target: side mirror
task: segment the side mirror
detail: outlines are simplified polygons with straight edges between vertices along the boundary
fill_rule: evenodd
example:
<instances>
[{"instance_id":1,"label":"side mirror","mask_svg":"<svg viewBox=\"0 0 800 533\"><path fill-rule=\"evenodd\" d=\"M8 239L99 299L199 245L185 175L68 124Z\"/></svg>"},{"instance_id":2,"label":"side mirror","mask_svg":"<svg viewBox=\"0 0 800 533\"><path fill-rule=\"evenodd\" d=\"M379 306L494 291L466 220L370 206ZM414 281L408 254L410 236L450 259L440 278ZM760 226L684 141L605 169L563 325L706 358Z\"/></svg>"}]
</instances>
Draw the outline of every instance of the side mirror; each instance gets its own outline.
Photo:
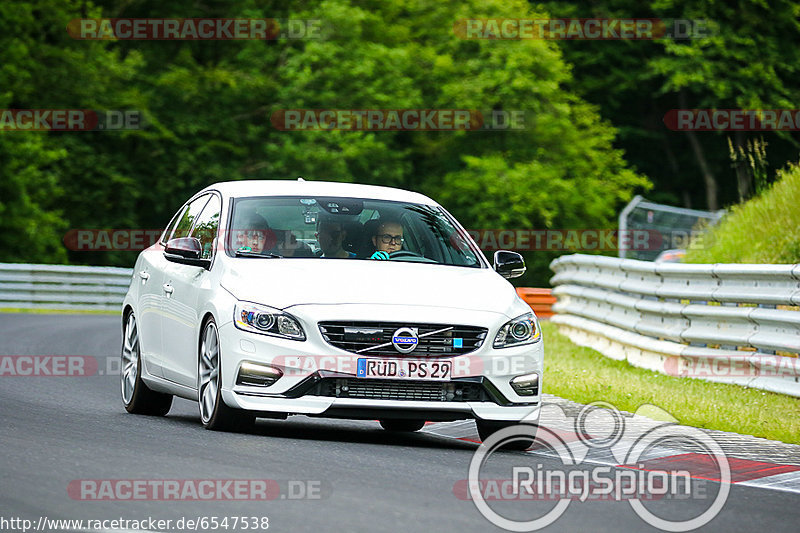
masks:
<instances>
[{"instance_id":1,"label":"side mirror","mask_svg":"<svg viewBox=\"0 0 800 533\"><path fill-rule=\"evenodd\" d=\"M206 269L210 268L211 263L211 259L201 259L202 246L198 238L192 237L170 239L166 244L164 255L167 260L175 263L201 267Z\"/></svg>"},{"instance_id":2,"label":"side mirror","mask_svg":"<svg viewBox=\"0 0 800 533\"><path fill-rule=\"evenodd\" d=\"M526 269L523 257L519 253L503 250L495 251L493 268L503 277L509 279L519 277L525 273Z\"/></svg>"}]
</instances>

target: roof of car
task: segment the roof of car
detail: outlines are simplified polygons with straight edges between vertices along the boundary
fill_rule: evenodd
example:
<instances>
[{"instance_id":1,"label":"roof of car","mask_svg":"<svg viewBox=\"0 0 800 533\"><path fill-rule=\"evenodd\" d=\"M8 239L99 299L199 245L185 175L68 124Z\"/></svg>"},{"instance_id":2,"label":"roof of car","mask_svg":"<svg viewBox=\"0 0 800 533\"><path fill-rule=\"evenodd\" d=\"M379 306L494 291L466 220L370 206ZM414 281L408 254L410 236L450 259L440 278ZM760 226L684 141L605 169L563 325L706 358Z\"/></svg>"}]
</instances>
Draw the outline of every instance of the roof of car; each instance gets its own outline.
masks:
<instances>
[{"instance_id":1,"label":"roof of car","mask_svg":"<svg viewBox=\"0 0 800 533\"><path fill-rule=\"evenodd\" d=\"M281 180L242 180L216 183L203 190L216 190L226 196L237 197L264 196L323 196L363 198L396 201L433 205L439 205L435 201L421 194L394 188L378 186L349 183L319 181Z\"/></svg>"}]
</instances>

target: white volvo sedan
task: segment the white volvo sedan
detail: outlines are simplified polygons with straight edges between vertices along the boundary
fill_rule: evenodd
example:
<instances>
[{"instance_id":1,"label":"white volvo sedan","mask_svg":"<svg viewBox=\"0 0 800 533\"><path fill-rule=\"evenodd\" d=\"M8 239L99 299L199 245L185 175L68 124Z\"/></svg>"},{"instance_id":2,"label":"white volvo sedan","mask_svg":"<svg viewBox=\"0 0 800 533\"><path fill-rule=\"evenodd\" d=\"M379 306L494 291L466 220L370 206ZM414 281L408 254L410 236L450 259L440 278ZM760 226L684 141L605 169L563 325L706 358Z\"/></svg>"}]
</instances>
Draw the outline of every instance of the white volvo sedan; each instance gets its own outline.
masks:
<instances>
[{"instance_id":1,"label":"white volvo sedan","mask_svg":"<svg viewBox=\"0 0 800 533\"><path fill-rule=\"evenodd\" d=\"M177 211L158 243L140 253L124 303L121 389L124 405L130 413L166 415L175 395L198 402L202 424L208 429L241 430L259 417L282 418L295 414L377 420L389 431L416 431L428 421L475 419L481 439L504 427L524 421L536 432L543 365L542 339L537 319L507 280L526 270L520 254L498 251L491 266L463 227L438 203L420 194L384 187L298 180L294 181L242 181L213 184L195 195Z\"/></svg>"}]
</instances>

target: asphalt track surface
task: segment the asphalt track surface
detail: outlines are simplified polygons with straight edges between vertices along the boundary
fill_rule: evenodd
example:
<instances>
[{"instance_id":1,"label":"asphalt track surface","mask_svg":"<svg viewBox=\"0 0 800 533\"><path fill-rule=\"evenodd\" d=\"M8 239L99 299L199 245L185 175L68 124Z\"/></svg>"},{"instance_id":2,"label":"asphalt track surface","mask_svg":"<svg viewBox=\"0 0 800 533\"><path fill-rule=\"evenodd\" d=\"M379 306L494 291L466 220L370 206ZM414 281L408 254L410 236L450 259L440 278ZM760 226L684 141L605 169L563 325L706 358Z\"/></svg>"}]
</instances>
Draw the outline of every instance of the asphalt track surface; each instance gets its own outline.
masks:
<instances>
[{"instance_id":1,"label":"asphalt track surface","mask_svg":"<svg viewBox=\"0 0 800 533\"><path fill-rule=\"evenodd\" d=\"M177 398L167 418L129 415L122 406L117 375L105 373L109 360L118 358L121 334L118 317L107 315L0 314L0 355L81 355L97 357L101 374L84 377L42 377L0 376L0 518L51 519L172 519L207 517L269 517L269 531L362 531L481 532L501 530L487 521L470 501L455 497L454 484L465 479L476 443L424 433L402 434L386 432L374 421L335 420L295 416L285 420L259 420L254 430L245 434L209 432L200 426L197 404ZM320 489L319 499L276 498L269 501L84 501L67 491L71 481L86 479L135 479L158 480L207 479L266 479L278 481L285 498L288 480L313 480ZM797 532L800 521L800 494L735 485L721 513L702 529L716 531ZM574 502L547 531L655 531L623 501ZM557 470L562 463L546 454L509 452L494 454L488 466L493 472L510 472L512 465L541 465ZM686 519L703 511L710 503L698 497L682 501L664 500L647 503L654 513ZM511 518L530 519L543 515L554 502L503 502L494 507ZM705 491L718 490L717 482L706 482Z\"/></svg>"}]
</instances>

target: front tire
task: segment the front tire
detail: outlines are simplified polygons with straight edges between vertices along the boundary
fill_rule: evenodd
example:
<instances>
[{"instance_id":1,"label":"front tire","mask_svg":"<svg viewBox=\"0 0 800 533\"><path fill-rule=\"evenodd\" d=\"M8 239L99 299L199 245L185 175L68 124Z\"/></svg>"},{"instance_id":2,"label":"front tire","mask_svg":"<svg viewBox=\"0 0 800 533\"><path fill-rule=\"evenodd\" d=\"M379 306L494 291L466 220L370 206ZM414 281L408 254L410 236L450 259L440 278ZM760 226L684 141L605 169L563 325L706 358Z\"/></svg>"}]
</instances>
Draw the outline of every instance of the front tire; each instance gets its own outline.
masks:
<instances>
[{"instance_id":1,"label":"front tire","mask_svg":"<svg viewBox=\"0 0 800 533\"><path fill-rule=\"evenodd\" d=\"M130 413L157 416L164 416L170 411L173 395L152 391L143 381L141 377L143 364L141 357L138 328L135 316L132 311L127 317L123 332L123 340L121 354L121 369L120 373L122 398L126 410Z\"/></svg>"},{"instance_id":2,"label":"front tire","mask_svg":"<svg viewBox=\"0 0 800 533\"><path fill-rule=\"evenodd\" d=\"M534 444L536 433L538 426L530 424L522 424L511 422L504 422L480 420L476 420L476 425L481 441L487 440L493 433L512 426L520 426L520 435L524 434L525 438L509 442L501 446L500 449L507 450L523 451L528 449Z\"/></svg>"},{"instance_id":3,"label":"front tire","mask_svg":"<svg viewBox=\"0 0 800 533\"><path fill-rule=\"evenodd\" d=\"M207 429L219 431L244 431L252 427L256 418L246 411L230 408L224 402L221 395L222 371L218 332L214 319L210 318L205 324L202 332L198 361L198 400L202 425Z\"/></svg>"}]
</instances>

